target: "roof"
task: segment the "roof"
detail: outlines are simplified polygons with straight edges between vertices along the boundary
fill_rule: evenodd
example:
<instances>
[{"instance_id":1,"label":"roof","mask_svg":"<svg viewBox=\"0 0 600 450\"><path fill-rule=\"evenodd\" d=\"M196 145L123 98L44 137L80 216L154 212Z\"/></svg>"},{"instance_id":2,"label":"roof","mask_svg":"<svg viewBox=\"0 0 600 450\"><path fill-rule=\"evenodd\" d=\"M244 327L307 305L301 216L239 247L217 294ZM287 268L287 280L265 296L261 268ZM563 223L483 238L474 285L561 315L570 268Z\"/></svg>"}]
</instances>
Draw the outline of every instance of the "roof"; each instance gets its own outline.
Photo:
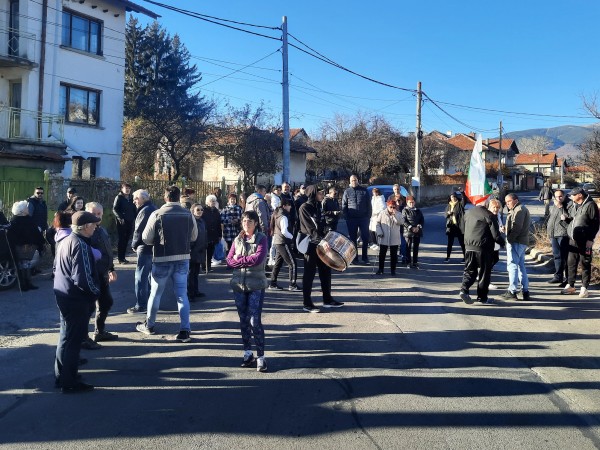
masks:
<instances>
[{"instance_id":1,"label":"roof","mask_svg":"<svg viewBox=\"0 0 600 450\"><path fill-rule=\"evenodd\" d=\"M550 152L542 155L538 154L520 154L516 155L515 161L515 165L533 165L540 164L551 165L555 162L556 158L556 152Z\"/></svg>"},{"instance_id":2,"label":"roof","mask_svg":"<svg viewBox=\"0 0 600 450\"><path fill-rule=\"evenodd\" d=\"M566 170L567 172L578 173L590 172L591 174L591 170L589 167L581 165L582 166L567 166Z\"/></svg>"},{"instance_id":3,"label":"roof","mask_svg":"<svg viewBox=\"0 0 600 450\"><path fill-rule=\"evenodd\" d=\"M10 151L0 151L0 159L6 158L9 159L37 160L57 162L62 162L70 160L71 158L62 156L55 153L50 152L46 152L36 151L36 154L29 152L25 151L21 152L12 150Z\"/></svg>"},{"instance_id":4,"label":"roof","mask_svg":"<svg viewBox=\"0 0 600 450\"><path fill-rule=\"evenodd\" d=\"M123 5L128 12L135 12L144 14L154 19L161 17L161 16L148 9L147 9L128 0L117 0L117 2Z\"/></svg>"}]
</instances>

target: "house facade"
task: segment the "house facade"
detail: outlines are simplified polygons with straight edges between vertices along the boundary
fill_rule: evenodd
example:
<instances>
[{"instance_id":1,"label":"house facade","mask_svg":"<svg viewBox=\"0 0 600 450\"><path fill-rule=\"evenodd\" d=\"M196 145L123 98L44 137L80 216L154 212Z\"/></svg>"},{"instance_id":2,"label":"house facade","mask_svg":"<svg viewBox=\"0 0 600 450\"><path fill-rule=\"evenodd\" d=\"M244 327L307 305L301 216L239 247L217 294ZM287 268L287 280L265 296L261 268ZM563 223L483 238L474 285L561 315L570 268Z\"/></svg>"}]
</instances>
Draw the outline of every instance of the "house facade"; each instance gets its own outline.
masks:
<instances>
[{"instance_id":1,"label":"house facade","mask_svg":"<svg viewBox=\"0 0 600 450\"><path fill-rule=\"evenodd\" d=\"M542 174L546 178L553 176L561 176L559 171L562 166L559 166L557 157L555 152L549 152L551 153L539 154L523 154L517 155L515 162L515 166L525 171Z\"/></svg>"},{"instance_id":2,"label":"house facade","mask_svg":"<svg viewBox=\"0 0 600 450\"><path fill-rule=\"evenodd\" d=\"M126 0L68 0L56 1L0 0L0 164L35 171L59 173L65 177L81 178L100 177L119 179L122 141L126 12L131 11L157 18L155 13Z\"/></svg>"},{"instance_id":3,"label":"house facade","mask_svg":"<svg viewBox=\"0 0 600 450\"><path fill-rule=\"evenodd\" d=\"M310 139L305 130L301 128L290 129L290 180L284 180L294 184L300 184L306 182L306 161L307 155L316 152L310 145ZM193 174L194 178L209 182L216 181L221 181L223 177L227 180L236 180L243 175L226 157L217 155L208 151L204 155L203 162L193 170ZM279 172L271 174L264 174L258 178L257 182L265 184L282 184L282 171ZM279 159L279 166L281 168L282 154Z\"/></svg>"}]
</instances>

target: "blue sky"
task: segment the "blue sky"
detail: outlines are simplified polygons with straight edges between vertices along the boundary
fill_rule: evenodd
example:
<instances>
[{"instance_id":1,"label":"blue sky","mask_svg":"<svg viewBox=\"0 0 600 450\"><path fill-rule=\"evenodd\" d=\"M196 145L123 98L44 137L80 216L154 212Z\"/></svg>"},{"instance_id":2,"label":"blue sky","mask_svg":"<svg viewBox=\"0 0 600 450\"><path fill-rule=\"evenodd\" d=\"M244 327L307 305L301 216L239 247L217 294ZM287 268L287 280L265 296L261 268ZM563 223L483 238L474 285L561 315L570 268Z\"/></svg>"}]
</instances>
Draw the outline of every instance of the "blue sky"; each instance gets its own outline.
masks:
<instances>
[{"instance_id":1,"label":"blue sky","mask_svg":"<svg viewBox=\"0 0 600 450\"><path fill-rule=\"evenodd\" d=\"M572 117L545 117L516 114L512 112L561 116L586 116L580 96L594 94L600 87L596 32L600 2L585 0L562 1L554 0L456 1L383 1L365 2L330 0L296 2L231 0L216 2L164 0L168 4L192 11L225 19L279 28L283 14L287 16L289 33L338 64L377 80L411 90L421 81L423 91L463 125L425 101L422 122L424 131L481 132L484 137L496 137L500 120L506 132L571 124L580 125L594 123L595 119ZM274 116L281 118L281 42L237 31L179 14L140 0L136 1L161 15L159 22L172 34L179 34L204 76L199 88L208 97L237 106L247 103L257 106L262 100ZM290 91L290 127L305 128L313 138L322 123L333 118L336 113L352 116L359 112L382 115L402 131L414 131L416 103L413 93L377 85L319 61L291 47L289 53ZM256 32L280 38L281 31L244 27ZM445 103L505 111L500 113L453 106Z\"/></svg>"}]
</instances>

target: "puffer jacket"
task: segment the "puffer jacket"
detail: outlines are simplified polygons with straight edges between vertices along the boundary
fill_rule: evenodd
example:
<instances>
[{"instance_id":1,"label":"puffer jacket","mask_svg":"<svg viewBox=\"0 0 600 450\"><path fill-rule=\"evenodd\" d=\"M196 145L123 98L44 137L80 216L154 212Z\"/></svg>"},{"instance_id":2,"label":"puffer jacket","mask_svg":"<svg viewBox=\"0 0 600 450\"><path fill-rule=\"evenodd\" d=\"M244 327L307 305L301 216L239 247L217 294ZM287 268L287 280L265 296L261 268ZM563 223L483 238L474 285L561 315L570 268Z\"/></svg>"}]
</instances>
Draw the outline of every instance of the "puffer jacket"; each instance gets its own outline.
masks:
<instances>
[{"instance_id":1,"label":"puffer jacket","mask_svg":"<svg viewBox=\"0 0 600 450\"><path fill-rule=\"evenodd\" d=\"M371 218L371 203L368 192L363 186L357 186L356 188L348 187L344 192L342 199L342 210L345 217L350 219Z\"/></svg>"},{"instance_id":2,"label":"puffer jacket","mask_svg":"<svg viewBox=\"0 0 600 450\"><path fill-rule=\"evenodd\" d=\"M568 236L579 244L583 244L587 241L593 241L599 229L599 218L598 207L589 194L580 206L571 201L571 205L568 210Z\"/></svg>"},{"instance_id":3,"label":"puffer jacket","mask_svg":"<svg viewBox=\"0 0 600 450\"><path fill-rule=\"evenodd\" d=\"M402 214L396 210L395 213L390 215L388 211L386 210L380 212L377 217L376 232L379 238L379 244L387 246L399 246L401 241L400 235L401 231L401 226L404 220Z\"/></svg>"},{"instance_id":4,"label":"puffer jacket","mask_svg":"<svg viewBox=\"0 0 600 450\"><path fill-rule=\"evenodd\" d=\"M265 269L267 249L267 236L260 232L255 233L248 239L246 239L243 232L234 240L227 259L228 265L234 268L233 274L230 284L234 292L251 292L265 289L269 286L269 281L265 274ZM259 252L259 248L265 251ZM260 252L260 257L256 257Z\"/></svg>"},{"instance_id":5,"label":"puffer jacket","mask_svg":"<svg viewBox=\"0 0 600 450\"><path fill-rule=\"evenodd\" d=\"M422 212L418 208L414 207L407 207L402 210L402 214L404 219L404 236L407 238L415 236L423 236L424 218ZM412 227L417 227L418 225L419 229L416 233L412 231Z\"/></svg>"}]
</instances>

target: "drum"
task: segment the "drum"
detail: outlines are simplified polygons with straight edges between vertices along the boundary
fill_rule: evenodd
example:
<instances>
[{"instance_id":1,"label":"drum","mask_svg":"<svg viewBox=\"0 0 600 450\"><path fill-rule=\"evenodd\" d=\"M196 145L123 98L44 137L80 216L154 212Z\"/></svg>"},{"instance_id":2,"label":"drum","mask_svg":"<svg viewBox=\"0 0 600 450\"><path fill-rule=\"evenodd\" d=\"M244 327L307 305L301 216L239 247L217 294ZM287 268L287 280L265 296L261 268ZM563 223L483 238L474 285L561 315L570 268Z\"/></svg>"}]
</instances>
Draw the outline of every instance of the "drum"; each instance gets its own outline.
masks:
<instances>
[{"instance_id":1,"label":"drum","mask_svg":"<svg viewBox=\"0 0 600 450\"><path fill-rule=\"evenodd\" d=\"M355 258L357 254L356 248L352 241L345 236L335 231L330 231L320 243L317 247L317 254L324 264L337 271L345 271ZM330 251L325 251L323 247L324 241L328 243L330 247Z\"/></svg>"}]
</instances>

